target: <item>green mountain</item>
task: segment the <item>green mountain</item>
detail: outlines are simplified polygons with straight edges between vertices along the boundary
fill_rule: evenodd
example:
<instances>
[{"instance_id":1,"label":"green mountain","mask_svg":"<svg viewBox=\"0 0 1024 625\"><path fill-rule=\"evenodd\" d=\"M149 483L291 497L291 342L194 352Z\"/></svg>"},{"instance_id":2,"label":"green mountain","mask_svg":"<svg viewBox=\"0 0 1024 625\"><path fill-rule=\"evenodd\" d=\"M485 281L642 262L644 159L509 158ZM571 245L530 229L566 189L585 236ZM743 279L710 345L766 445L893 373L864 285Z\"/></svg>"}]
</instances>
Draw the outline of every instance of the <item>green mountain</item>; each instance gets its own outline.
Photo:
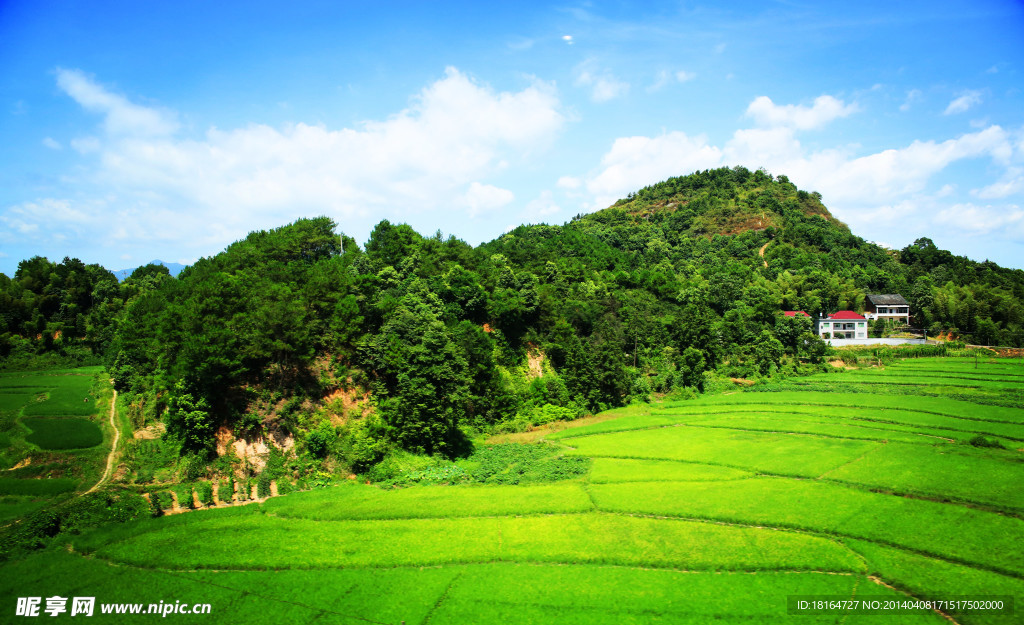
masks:
<instances>
[{"instance_id":1,"label":"green mountain","mask_svg":"<svg viewBox=\"0 0 1024 625\"><path fill-rule=\"evenodd\" d=\"M805 320L782 317L780 310L819 312L862 308L867 293L900 293L910 301L915 323L935 334L943 330L985 344L1020 345L1024 340L1024 272L954 256L923 238L897 253L866 242L830 214L818 194L799 190L784 177L740 168L722 168L671 179L642 189L608 208L561 225L525 225L477 248L451 237L421 235L405 224L379 223L362 249L328 218L304 219L272 231L259 231L171 277L165 269L140 270L121 285L89 268L71 270L93 278L92 299L78 297L75 309L52 299L55 271L44 258L25 262L15 277L0 284L5 323L0 346L8 355L83 346L104 357L137 427L161 419L173 444L203 461L213 456L215 431L223 425L235 434L292 436L311 463L326 457L349 468L366 469L395 448L452 455L464 450L466 430L522 429L530 424L587 413L668 391L695 393L723 378L754 378L818 368L826 349ZM60 328L74 328L46 346L41 342Z\"/></svg>"}]
</instances>

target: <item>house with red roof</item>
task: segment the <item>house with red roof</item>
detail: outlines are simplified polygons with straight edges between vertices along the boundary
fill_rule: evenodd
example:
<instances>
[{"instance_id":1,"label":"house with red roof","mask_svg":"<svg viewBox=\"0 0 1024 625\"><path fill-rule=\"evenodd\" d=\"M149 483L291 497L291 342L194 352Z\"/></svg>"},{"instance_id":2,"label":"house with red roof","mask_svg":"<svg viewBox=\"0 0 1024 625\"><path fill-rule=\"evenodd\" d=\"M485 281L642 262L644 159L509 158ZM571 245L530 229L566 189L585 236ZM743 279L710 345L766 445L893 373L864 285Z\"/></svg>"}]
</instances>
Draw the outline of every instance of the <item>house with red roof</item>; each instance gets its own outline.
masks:
<instances>
[{"instance_id":1,"label":"house with red roof","mask_svg":"<svg viewBox=\"0 0 1024 625\"><path fill-rule=\"evenodd\" d=\"M804 311L783 311L783 314L788 317L803 317L810 318L810 315Z\"/></svg>"},{"instance_id":2,"label":"house with red roof","mask_svg":"<svg viewBox=\"0 0 1024 625\"><path fill-rule=\"evenodd\" d=\"M868 322L865 317L853 311L846 310L834 313L823 319L818 319L816 332L822 339L868 339Z\"/></svg>"}]
</instances>

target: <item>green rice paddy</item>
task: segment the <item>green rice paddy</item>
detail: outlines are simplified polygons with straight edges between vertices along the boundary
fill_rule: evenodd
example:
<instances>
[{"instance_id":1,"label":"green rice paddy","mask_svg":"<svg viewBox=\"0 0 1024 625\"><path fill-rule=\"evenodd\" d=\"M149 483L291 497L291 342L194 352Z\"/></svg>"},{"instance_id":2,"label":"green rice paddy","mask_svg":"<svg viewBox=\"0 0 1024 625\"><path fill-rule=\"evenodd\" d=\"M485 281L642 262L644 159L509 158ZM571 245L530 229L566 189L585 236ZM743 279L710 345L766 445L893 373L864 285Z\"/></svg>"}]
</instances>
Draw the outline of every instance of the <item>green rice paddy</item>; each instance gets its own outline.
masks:
<instances>
[{"instance_id":1,"label":"green rice paddy","mask_svg":"<svg viewBox=\"0 0 1024 625\"><path fill-rule=\"evenodd\" d=\"M352 483L270 499L262 504L207 510L108 527L64 539L60 545L0 567L0 601L11 605L17 596L95 595L98 602L210 602L212 623L402 623L428 625L455 623L861 623L1010 624L1024 621L1024 406L1015 405L1014 385L1024 368L1016 361L938 358L901 361L878 370L821 375L773 386L770 392L739 392L684 401L667 401L615 411L617 417L545 436L565 454L592 459L584 478L523 485L418 486L392 489ZM786 611L790 595L879 596L902 600L971 595L1010 597L1016 602L1013 614L954 611L862 616L837 613L795 617ZM940 394L956 380L956 399ZM856 392L828 392L837 383ZM124 622L95 615L90 622Z\"/></svg>"},{"instance_id":2,"label":"green rice paddy","mask_svg":"<svg viewBox=\"0 0 1024 625\"><path fill-rule=\"evenodd\" d=\"M96 446L102 442L103 436L99 427L90 420L78 418L52 418L28 417L22 421L32 432L25 440L45 450L57 450L87 448Z\"/></svg>"},{"instance_id":3,"label":"green rice paddy","mask_svg":"<svg viewBox=\"0 0 1024 625\"><path fill-rule=\"evenodd\" d=\"M20 373L4 372L0 377L0 469L12 469L0 482L0 495L37 495L44 498L73 491L88 477L95 482L105 463L106 450L101 447L105 437L100 425L104 421L97 413L97 375L101 369L94 367L84 367L79 369ZM20 515L19 511L36 509L39 502L10 502L0 510L0 518L14 518Z\"/></svg>"}]
</instances>

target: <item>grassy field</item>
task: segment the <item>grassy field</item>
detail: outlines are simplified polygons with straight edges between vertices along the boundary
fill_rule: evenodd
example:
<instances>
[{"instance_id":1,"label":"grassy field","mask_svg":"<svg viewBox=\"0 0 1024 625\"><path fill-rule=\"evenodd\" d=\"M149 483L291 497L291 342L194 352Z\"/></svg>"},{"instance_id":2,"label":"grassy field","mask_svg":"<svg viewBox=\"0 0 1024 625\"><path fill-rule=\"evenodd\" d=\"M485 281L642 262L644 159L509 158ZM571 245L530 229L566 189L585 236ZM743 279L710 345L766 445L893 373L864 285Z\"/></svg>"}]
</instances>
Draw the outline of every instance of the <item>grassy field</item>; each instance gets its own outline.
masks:
<instances>
[{"instance_id":1,"label":"grassy field","mask_svg":"<svg viewBox=\"0 0 1024 625\"><path fill-rule=\"evenodd\" d=\"M104 438L102 432L97 424L86 419L76 418L58 418L26 417L22 421L32 432L25 440L43 449L48 450L79 449L93 447L100 444Z\"/></svg>"},{"instance_id":2,"label":"grassy field","mask_svg":"<svg viewBox=\"0 0 1024 625\"><path fill-rule=\"evenodd\" d=\"M251 504L139 521L61 538L50 548L0 566L0 601L13 611L16 596L96 596L98 602L182 602L211 604L213 623L419 623L747 623L946 623L1007 625L1024 622L1024 411L1013 386L1024 373L1019 361L936 358L901 361L876 370L836 372L722 395L633 406L548 435L544 443L569 457L590 459L585 475L548 482L379 487L353 482ZM1014 598L1014 614L964 612L870 615L789 615L786 598L797 595L933 599L982 595ZM29 505L32 493L9 492L11 509ZM531 456L551 462L551 453L522 454L522 471L529 471ZM98 615L95 623L124 621ZM958 388L953 399L943 389Z\"/></svg>"},{"instance_id":3,"label":"grassy field","mask_svg":"<svg viewBox=\"0 0 1024 625\"><path fill-rule=\"evenodd\" d=\"M24 488L36 495L53 495L74 490L78 486L91 487L102 474L112 435L102 413L109 405L110 388L99 367L84 367L76 369L35 372L4 372L0 376L0 469L10 469L3 481L13 479L28 483ZM36 508L22 503L4 506L0 516L12 516L16 510ZM0 494L22 494L8 491L0 484ZM47 481L58 486L46 486Z\"/></svg>"}]
</instances>

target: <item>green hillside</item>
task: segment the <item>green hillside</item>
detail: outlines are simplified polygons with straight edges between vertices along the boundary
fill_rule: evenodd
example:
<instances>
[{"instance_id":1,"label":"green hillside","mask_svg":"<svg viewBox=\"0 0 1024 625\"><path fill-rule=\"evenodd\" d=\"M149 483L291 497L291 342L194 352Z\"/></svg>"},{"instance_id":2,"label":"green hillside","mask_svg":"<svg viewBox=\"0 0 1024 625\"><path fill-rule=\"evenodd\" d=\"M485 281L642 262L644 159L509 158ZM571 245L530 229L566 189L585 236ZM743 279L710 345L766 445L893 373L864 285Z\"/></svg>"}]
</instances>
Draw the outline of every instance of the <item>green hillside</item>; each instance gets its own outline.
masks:
<instances>
[{"instance_id":1,"label":"green hillside","mask_svg":"<svg viewBox=\"0 0 1024 625\"><path fill-rule=\"evenodd\" d=\"M900 293L909 300L915 326L990 346L1024 343L1024 272L954 256L921 239L898 253L864 241L832 217L817 194L799 190L784 177L738 167L699 172L646 187L608 208L559 225L526 225L475 248L453 237L424 236L406 225L380 222L362 248L324 216L253 234L172 277L163 266L140 267L124 283L69 258L60 264L37 258L23 262L13 279L0 278L3 318L0 346L10 367L44 366L51 359L103 358L125 401L133 428L167 429L156 452L136 443L122 480L142 484L162 471L210 477L247 466L241 458L215 461L215 433L222 427L234 438L293 440L286 463L294 477L366 471L406 452L459 456L470 452L472 437L492 432L513 432L671 393L694 395L741 380L750 382L824 370L827 349L804 319L780 317L781 310L862 310L867 293Z\"/></svg>"}]
</instances>

